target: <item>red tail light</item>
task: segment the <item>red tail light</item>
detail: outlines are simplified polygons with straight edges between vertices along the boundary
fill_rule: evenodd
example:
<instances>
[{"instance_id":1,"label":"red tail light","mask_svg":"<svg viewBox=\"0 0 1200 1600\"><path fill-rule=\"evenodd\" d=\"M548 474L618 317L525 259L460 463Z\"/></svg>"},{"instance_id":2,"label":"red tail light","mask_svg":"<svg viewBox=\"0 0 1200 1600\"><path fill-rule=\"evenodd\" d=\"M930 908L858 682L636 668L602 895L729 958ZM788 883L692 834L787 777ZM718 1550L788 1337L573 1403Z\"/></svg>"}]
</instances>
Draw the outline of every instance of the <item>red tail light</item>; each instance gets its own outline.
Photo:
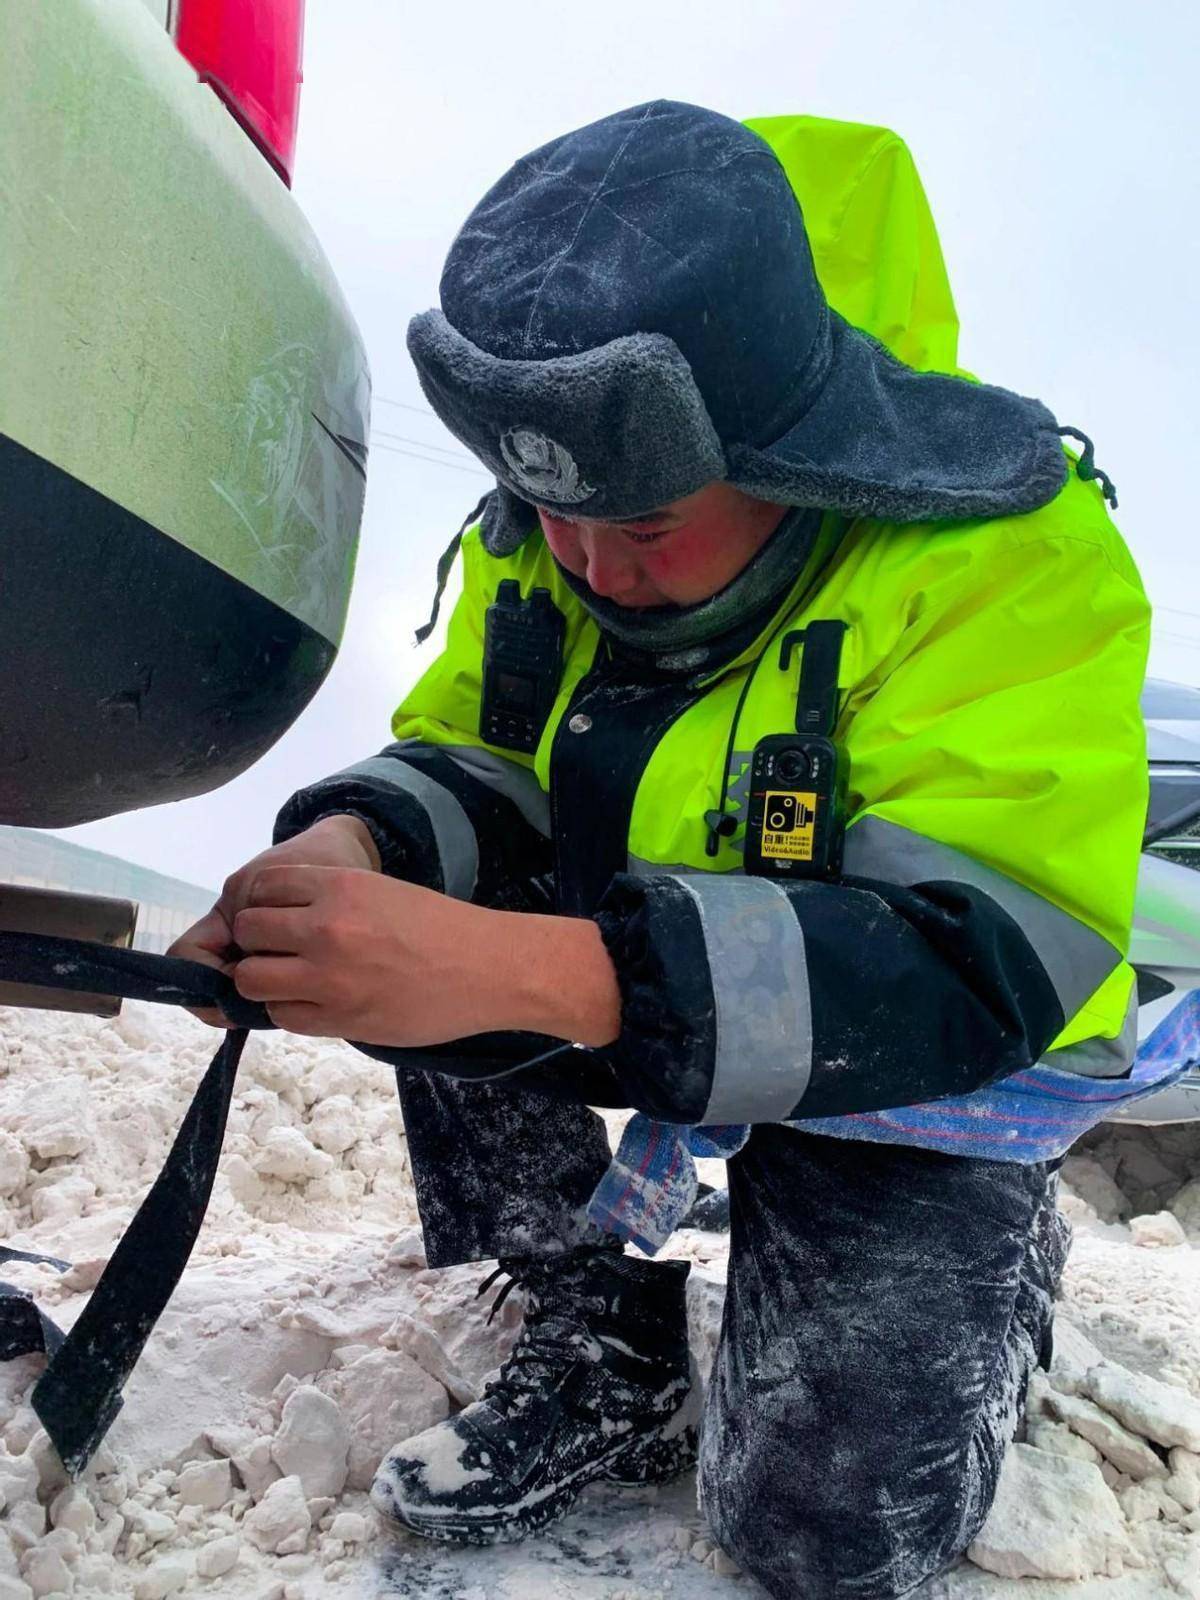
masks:
<instances>
[{"instance_id":1,"label":"red tail light","mask_svg":"<svg viewBox=\"0 0 1200 1600\"><path fill-rule=\"evenodd\" d=\"M174 30L178 49L194 67L202 82L210 84L289 186L293 165L301 78L304 0L176 0Z\"/></svg>"}]
</instances>

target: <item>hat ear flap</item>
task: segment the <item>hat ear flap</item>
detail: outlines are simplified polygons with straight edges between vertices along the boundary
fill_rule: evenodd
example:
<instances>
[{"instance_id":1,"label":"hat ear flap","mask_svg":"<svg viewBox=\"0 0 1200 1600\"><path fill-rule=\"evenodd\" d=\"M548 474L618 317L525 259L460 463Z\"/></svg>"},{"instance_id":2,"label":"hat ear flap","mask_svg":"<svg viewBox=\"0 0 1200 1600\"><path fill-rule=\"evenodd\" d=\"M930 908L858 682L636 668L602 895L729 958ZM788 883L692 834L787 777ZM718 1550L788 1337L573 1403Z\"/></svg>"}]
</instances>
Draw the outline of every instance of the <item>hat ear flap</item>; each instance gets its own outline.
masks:
<instances>
[{"instance_id":1,"label":"hat ear flap","mask_svg":"<svg viewBox=\"0 0 1200 1600\"><path fill-rule=\"evenodd\" d=\"M481 539L486 550L493 556L505 557L515 552L538 526L538 516L533 506L498 482L495 490L489 498L481 521Z\"/></svg>"}]
</instances>

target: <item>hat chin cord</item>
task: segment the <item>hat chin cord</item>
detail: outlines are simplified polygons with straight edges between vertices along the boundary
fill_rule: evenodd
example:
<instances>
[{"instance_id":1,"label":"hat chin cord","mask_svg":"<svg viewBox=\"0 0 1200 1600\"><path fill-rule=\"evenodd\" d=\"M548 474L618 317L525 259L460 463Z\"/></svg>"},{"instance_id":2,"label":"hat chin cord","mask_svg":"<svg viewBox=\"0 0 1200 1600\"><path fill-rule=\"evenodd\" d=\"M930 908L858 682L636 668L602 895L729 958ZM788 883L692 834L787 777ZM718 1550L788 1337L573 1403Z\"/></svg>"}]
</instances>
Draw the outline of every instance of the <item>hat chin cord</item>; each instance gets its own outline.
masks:
<instances>
[{"instance_id":1,"label":"hat chin cord","mask_svg":"<svg viewBox=\"0 0 1200 1600\"><path fill-rule=\"evenodd\" d=\"M1076 464L1076 471L1079 478L1085 481L1097 480L1100 484L1103 495L1112 509L1116 509L1118 504L1115 487L1106 473L1094 463L1094 445L1087 435L1070 426L1060 426L1055 431L1061 436L1070 436L1084 445L1083 453Z\"/></svg>"}]
</instances>

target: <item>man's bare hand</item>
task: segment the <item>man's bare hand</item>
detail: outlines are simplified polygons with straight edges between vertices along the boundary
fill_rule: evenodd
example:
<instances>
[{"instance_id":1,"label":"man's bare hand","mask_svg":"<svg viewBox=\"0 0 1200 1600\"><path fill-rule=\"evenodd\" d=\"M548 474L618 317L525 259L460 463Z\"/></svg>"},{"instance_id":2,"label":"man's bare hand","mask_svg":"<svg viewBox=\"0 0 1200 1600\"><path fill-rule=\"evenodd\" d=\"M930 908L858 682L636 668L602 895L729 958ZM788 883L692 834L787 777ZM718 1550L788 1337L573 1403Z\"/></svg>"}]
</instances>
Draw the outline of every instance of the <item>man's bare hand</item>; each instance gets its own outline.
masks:
<instances>
[{"instance_id":1,"label":"man's bare hand","mask_svg":"<svg viewBox=\"0 0 1200 1600\"><path fill-rule=\"evenodd\" d=\"M526 1030L595 1045L611 1042L620 1032L620 998L615 974L598 929L591 920L497 911L375 873L272 864L260 868L252 886L249 906L238 912L233 930L242 955L232 977L241 996L264 1003L274 1024L296 1033L404 1047L436 1044L491 1030Z\"/></svg>"},{"instance_id":2,"label":"man's bare hand","mask_svg":"<svg viewBox=\"0 0 1200 1600\"><path fill-rule=\"evenodd\" d=\"M358 818L344 815L327 817L290 840L261 852L227 878L220 895L211 910L182 934L167 950L168 955L191 960L230 973L242 954L234 938L233 925L238 913L248 906L254 883L263 867L318 866L380 871L379 854L369 831ZM193 1014L212 1026L228 1028L233 1024L218 1010L198 1009Z\"/></svg>"}]
</instances>

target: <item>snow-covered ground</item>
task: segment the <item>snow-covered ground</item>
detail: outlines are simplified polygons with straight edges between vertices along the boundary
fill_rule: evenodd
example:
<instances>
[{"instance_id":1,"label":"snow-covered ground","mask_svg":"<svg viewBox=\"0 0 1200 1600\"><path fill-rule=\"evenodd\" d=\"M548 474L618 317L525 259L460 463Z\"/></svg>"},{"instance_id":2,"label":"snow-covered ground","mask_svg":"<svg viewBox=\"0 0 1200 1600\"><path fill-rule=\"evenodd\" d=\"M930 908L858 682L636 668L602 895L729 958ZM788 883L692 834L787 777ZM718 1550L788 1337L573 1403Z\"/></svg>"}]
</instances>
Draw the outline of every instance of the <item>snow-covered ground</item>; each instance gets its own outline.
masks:
<instances>
[{"instance_id":1,"label":"snow-covered ground","mask_svg":"<svg viewBox=\"0 0 1200 1600\"><path fill-rule=\"evenodd\" d=\"M475 1292L488 1266L426 1271L391 1073L341 1045L276 1036L253 1039L245 1055L215 1198L192 1263L127 1390L124 1410L82 1483L66 1487L26 1401L40 1364L29 1357L0 1368L0 1600L206 1593L218 1600L309 1600L391 1594L422 1600L714 1600L762 1593L707 1542L690 1479L651 1491L590 1488L574 1512L542 1537L502 1549L462 1551L382 1532L363 1492L385 1447L470 1401L502 1356L521 1314L512 1297L490 1328ZM1024 1443L1011 1452L995 1513L966 1563L925 1590L932 1598L1144 1600L1200 1594L1200 1127L1167 1130L1103 1129L1069 1163L1064 1207L1076 1222L1052 1374L1035 1385ZM8 1263L2 1276L30 1290L60 1323L71 1323L162 1157L214 1048L215 1034L186 1016L130 1004L115 1021L0 1009L0 1239L71 1260L71 1271ZM716 1235L680 1232L667 1253L690 1256L693 1341L702 1367L712 1358L723 1292L724 1242Z\"/></svg>"}]
</instances>

